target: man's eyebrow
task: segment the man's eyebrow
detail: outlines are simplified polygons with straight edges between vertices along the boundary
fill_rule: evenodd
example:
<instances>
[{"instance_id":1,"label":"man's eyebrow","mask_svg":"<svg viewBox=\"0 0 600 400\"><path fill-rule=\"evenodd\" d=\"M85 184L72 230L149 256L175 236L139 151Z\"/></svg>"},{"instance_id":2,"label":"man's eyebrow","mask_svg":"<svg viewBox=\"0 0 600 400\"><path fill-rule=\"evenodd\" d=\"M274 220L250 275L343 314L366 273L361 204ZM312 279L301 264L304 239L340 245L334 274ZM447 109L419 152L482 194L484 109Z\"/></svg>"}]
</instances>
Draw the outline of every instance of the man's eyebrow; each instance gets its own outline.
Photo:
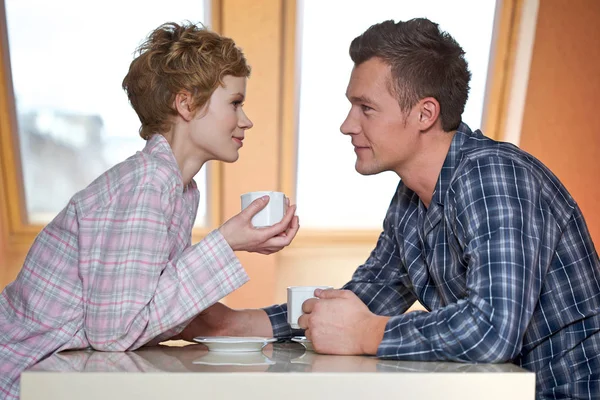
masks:
<instances>
[{"instance_id":1,"label":"man's eyebrow","mask_svg":"<svg viewBox=\"0 0 600 400\"><path fill-rule=\"evenodd\" d=\"M364 96L352 96L348 97L349 101L352 103L365 103L374 104L375 102L371 99L370 98L363 95Z\"/></svg>"}]
</instances>

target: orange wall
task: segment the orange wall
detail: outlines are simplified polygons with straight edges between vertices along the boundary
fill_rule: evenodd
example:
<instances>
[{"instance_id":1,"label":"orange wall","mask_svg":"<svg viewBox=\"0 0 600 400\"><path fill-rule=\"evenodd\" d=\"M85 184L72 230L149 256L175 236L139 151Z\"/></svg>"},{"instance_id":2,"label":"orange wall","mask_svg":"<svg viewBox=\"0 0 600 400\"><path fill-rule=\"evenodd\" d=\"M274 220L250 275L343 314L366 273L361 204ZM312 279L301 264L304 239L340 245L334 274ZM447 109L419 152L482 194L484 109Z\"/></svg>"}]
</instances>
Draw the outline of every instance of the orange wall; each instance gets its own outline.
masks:
<instances>
[{"instance_id":1,"label":"orange wall","mask_svg":"<svg viewBox=\"0 0 600 400\"><path fill-rule=\"evenodd\" d=\"M7 261L6 252L6 239L4 231L5 223L3 219L2 213L0 211L0 292L4 286L3 278L1 277L5 270L5 265ZM0 202L0 207L2 206Z\"/></svg>"},{"instance_id":2,"label":"orange wall","mask_svg":"<svg viewBox=\"0 0 600 400\"><path fill-rule=\"evenodd\" d=\"M7 223L4 211L6 207L5 200L5 196L3 184L2 168L2 164L0 159L0 292L12 279L12 275L8 272L16 268L13 265L9 265L9 262L7 252Z\"/></svg>"},{"instance_id":3,"label":"orange wall","mask_svg":"<svg viewBox=\"0 0 600 400\"><path fill-rule=\"evenodd\" d=\"M549 167L566 186L582 209L597 249L600 250L600 127L598 122L600 90L600 0L540 0L537 27L523 119L520 147L537 157Z\"/></svg>"}]
</instances>

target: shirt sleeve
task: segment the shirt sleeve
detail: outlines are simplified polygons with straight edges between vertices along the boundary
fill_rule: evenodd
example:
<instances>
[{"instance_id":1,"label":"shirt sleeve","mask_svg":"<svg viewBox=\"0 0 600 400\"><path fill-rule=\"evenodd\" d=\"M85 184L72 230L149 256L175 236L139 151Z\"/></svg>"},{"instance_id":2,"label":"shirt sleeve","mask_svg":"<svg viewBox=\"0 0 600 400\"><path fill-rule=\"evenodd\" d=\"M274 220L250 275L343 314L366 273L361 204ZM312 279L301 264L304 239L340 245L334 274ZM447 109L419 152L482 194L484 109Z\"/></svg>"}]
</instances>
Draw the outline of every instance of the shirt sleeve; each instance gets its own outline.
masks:
<instances>
[{"instance_id":1,"label":"shirt sleeve","mask_svg":"<svg viewBox=\"0 0 600 400\"><path fill-rule=\"evenodd\" d=\"M133 350L151 341L156 342L163 340L181 331L187 322L200 312L244 284L249 279L232 250L218 230L211 232L200 242L178 253L172 244L183 239L177 225L171 227L170 218L173 212L173 191L162 190L151 184L146 184L125 195L114 199L107 205L80 219L80 272L83 282L84 314L84 328L90 345L97 350L114 351Z\"/></svg>"},{"instance_id":2,"label":"shirt sleeve","mask_svg":"<svg viewBox=\"0 0 600 400\"><path fill-rule=\"evenodd\" d=\"M402 314L416 301L416 296L408 289L410 284L404 263L400 256L398 240L395 235L398 211L398 191L388 209L383 225L383 230L378 239L376 246L364 264L357 268L350 281L344 285L342 289L350 290L360 298L374 314L388 316Z\"/></svg>"},{"instance_id":3,"label":"shirt sleeve","mask_svg":"<svg viewBox=\"0 0 600 400\"><path fill-rule=\"evenodd\" d=\"M395 237L395 227L398 211L398 190L389 207L384 221L383 230L378 239L377 245L364 264L356 270L350 282L346 284L341 288L354 292L369 308L374 313L380 315L398 315L407 310L416 300L415 295L409 290L405 284L407 277L402 261L399 255L398 243ZM301 335L303 331L292 330L291 326L287 323L287 305L283 304L270 307L264 309L270 319L275 337L288 337L294 335Z\"/></svg>"},{"instance_id":4,"label":"shirt sleeve","mask_svg":"<svg viewBox=\"0 0 600 400\"><path fill-rule=\"evenodd\" d=\"M471 160L450 187L449 197L455 198L446 205L450 217L446 224L455 224L450 228L455 231L463 253L459 256L467 263L466 287L467 295L464 299L428 313L416 312L393 317L388 321L382 342L378 350L378 357L417 360L449 360L467 362L505 362L511 360L520 352L522 340L538 299L545 267L539 261L539 252L548 251L541 246L544 227L552 223L552 216L542 202L539 187L535 179L527 169L508 160L490 156L489 160Z\"/></svg>"}]
</instances>

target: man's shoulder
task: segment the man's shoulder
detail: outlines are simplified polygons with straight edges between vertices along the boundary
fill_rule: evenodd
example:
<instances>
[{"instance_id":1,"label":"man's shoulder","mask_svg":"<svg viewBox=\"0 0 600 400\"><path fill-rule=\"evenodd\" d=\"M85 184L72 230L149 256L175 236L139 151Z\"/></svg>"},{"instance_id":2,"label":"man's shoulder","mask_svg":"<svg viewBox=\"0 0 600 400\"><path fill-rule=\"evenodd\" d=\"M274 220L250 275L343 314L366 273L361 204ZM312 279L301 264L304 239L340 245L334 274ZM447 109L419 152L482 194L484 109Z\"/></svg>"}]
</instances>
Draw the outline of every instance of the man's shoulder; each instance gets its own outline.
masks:
<instances>
[{"instance_id":1,"label":"man's shoulder","mask_svg":"<svg viewBox=\"0 0 600 400\"><path fill-rule=\"evenodd\" d=\"M463 144L461 150L462 156L462 160L469 161L479 160L483 161L495 158L498 159L503 159L519 163L542 163L530 154L511 143L494 140L488 137L483 135L480 131L476 131L476 134L468 137Z\"/></svg>"},{"instance_id":2,"label":"man's shoulder","mask_svg":"<svg viewBox=\"0 0 600 400\"><path fill-rule=\"evenodd\" d=\"M560 215L564 218L572 212L576 205L574 200L566 188L554 173L547 166L534 156L516 146L511 143L496 141L481 135L476 135L466 140L462 148L462 153L450 185L456 190L460 186L463 190L485 192L484 187L491 188L500 195L521 197L530 194L540 198L544 204L553 209L555 215Z\"/></svg>"},{"instance_id":3,"label":"man's shoulder","mask_svg":"<svg viewBox=\"0 0 600 400\"><path fill-rule=\"evenodd\" d=\"M492 139L481 135L477 135L468 138L461 149L461 155L458 167L457 169L490 167L494 166L518 169L523 169L543 185L548 184L563 186L556 176L547 166L534 156L511 143L498 141ZM498 167L497 172L503 169Z\"/></svg>"}]
</instances>

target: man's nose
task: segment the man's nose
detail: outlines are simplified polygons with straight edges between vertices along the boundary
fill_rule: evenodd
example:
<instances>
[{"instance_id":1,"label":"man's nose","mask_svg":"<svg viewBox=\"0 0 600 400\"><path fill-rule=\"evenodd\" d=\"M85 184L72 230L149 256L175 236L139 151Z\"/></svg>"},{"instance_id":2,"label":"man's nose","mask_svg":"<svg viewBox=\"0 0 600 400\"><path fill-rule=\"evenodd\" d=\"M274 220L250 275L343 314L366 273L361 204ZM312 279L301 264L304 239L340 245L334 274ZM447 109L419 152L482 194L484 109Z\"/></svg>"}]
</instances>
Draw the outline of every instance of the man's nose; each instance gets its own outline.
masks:
<instances>
[{"instance_id":1,"label":"man's nose","mask_svg":"<svg viewBox=\"0 0 600 400\"><path fill-rule=\"evenodd\" d=\"M346 135L350 135L358 133L358 125L355 120L352 116L352 112L350 111L347 116L346 118L341 125L340 128L341 133Z\"/></svg>"}]
</instances>

